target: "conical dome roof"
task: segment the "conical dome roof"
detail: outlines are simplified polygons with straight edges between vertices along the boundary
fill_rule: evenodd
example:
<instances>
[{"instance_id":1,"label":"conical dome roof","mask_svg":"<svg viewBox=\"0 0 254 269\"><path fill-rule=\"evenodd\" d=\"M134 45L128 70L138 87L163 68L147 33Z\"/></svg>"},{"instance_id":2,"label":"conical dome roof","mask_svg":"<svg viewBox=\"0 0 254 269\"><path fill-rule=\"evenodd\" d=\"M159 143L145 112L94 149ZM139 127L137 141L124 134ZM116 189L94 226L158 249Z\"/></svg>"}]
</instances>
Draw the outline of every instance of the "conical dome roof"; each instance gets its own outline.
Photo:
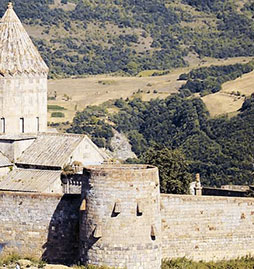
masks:
<instances>
[{"instance_id":1,"label":"conical dome roof","mask_svg":"<svg viewBox=\"0 0 254 269\"><path fill-rule=\"evenodd\" d=\"M48 72L48 68L30 38L19 19L13 9L12 3L9 3L8 8L4 15L0 21L0 75L4 76L9 75L23 74L46 73Z\"/></svg>"}]
</instances>

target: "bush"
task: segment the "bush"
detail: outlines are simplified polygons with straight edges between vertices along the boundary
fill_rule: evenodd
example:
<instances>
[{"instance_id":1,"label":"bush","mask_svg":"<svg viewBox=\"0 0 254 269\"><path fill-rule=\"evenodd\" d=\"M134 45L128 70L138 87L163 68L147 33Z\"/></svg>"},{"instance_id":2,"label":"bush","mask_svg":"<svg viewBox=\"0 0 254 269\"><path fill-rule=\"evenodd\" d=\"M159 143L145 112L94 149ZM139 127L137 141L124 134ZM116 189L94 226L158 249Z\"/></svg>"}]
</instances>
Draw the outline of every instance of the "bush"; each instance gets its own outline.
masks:
<instances>
[{"instance_id":1,"label":"bush","mask_svg":"<svg viewBox=\"0 0 254 269\"><path fill-rule=\"evenodd\" d=\"M65 114L61 112L53 112L52 114L51 112L51 117L58 118L64 118L65 116Z\"/></svg>"},{"instance_id":2,"label":"bush","mask_svg":"<svg viewBox=\"0 0 254 269\"><path fill-rule=\"evenodd\" d=\"M2 258L0 258L0 266L4 265L2 264L8 265L17 261L21 258L20 255L16 254L17 253L13 253L9 255Z\"/></svg>"},{"instance_id":3,"label":"bush","mask_svg":"<svg viewBox=\"0 0 254 269\"><path fill-rule=\"evenodd\" d=\"M47 106L48 110L65 110L67 109L61 106L55 105L49 105Z\"/></svg>"}]
</instances>

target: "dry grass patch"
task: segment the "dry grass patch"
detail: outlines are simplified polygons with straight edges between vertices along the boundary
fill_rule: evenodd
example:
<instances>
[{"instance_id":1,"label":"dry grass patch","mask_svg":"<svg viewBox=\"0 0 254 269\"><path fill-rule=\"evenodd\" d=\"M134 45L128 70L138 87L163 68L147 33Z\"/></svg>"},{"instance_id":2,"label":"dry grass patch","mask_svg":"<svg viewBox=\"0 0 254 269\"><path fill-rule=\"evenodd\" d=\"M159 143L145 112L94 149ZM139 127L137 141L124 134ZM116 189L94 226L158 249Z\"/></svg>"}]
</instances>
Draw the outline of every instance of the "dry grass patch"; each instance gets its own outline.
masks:
<instances>
[{"instance_id":1,"label":"dry grass patch","mask_svg":"<svg viewBox=\"0 0 254 269\"><path fill-rule=\"evenodd\" d=\"M217 116L223 114L235 113L240 109L243 103L245 98L244 96L250 96L254 91L254 71L251 72L243 75L243 76L231 81L226 82L222 86L222 90L217 93L208 95L202 98L202 99L206 105L209 112L212 117ZM237 92L239 92L241 96L236 95Z\"/></svg>"},{"instance_id":2,"label":"dry grass patch","mask_svg":"<svg viewBox=\"0 0 254 269\"><path fill-rule=\"evenodd\" d=\"M142 96L145 95L145 100L160 97L164 98L174 92L178 92L179 87L185 82L177 80L182 71L176 71L164 76L152 77L112 77L104 75L94 76L78 79L72 79L50 80L48 84L49 86L49 95L55 91L57 92L57 96L56 100L48 100L49 105L58 105L66 108L64 120L71 120L77 110L82 110L89 105L99 105L109 100L121 98L126 99L127 97L131 97L139 91L142 91ZM59 122L58 119L48 117L48 121L53 122ZM65 95L66 95L72 98L67 101L63 100ZM155 90L157 93L153 94Z\"/></svg>"},{"instance_id":3,"label":"dry grass patch","mask_svg":"<svg viewBox=\"0 0 254 269\"><path fill-rule=\"evenodd\" d=\"M237 80L229 81L227 82L222 85L222 92L229 93L230 93L233 91L237 92L238 91L242 94L249 96L254 92L254 71L251 72L246 74L245 73L242 77L235 79Z\"/></svg>"},{"instance_id":4,"label":"dry grass patch","mask_svg":"<svg viewBox=\"0 0 254 269\"><path fill-rule=\"evenodd\" d=\"M121 98L125 99L133 96L139 93L141 98L146 101L155 98L165 98L173 93L177 92L179 88L186 82L178 80L180 74L189 72L191 69L204 66L217 65L228 65L238 63L245 63L251 60L253 57L239 57L227 59L225 60L208 58L198 59L194 55L190 55L190 66L185 68L179 68L172 71L169 74L161 76L149 76L149 74L159 70L145 71L141 73L142 77L127 77L104 75L90 76L85 78L73 79L72 78L56 80L49 80L49 95L57 91L57 96L56 100L50 100L48 105L58 105L66 108L64 118L51 118L49 112L48 117L48 122L57 122L72 121L76 111L80 111L89 105L98 105L110 100ZM212 115L217 115L237 111L240 107L244 99L239 100L235 100L234 97L219 93L218 94L206 96L203 99ZM242 76L246 80L245 85L253 83L251 82L246 82L253 77L247 75ZM71 100L66 100L65 96L69 96ZM231 91L236 90L235 86Z\"/></svg>"},{"instance_id":5,"label":"dry grass patch","mask_svg":"<svg viewBox=\"0 0 254 269\"><path fill-rule=\"evenodd\" d=\"M211 116L213 117L224 114L232 113L238 111L241 107L244 101L244 98L235 96L220 92L217 93L208 95L201 98L205 104Z\"/></svg>"}]
</instances>

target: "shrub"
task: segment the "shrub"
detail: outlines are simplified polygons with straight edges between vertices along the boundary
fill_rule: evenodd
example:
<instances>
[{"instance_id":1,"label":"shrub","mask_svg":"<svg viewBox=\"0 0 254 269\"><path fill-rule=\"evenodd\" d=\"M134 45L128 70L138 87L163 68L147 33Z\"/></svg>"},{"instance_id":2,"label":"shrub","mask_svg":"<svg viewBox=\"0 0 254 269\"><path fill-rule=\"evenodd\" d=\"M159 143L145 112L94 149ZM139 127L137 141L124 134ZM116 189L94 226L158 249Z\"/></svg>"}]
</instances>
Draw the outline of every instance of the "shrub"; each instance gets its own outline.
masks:
<instances>
[{"instance_id":1,"label":"shrub","mask_svg":"<svg viewBox=\"0 0 254 269\"><path fill-rule=\"evenodd\" d=\"M67 109L63 107L58 105L49 105L47 106L48 110L65 110Z\"/></svg>"},{"instance_id":2,"label":"shrub","mask_svg":"<svg viewBox=\"0 0 254 269\"><path fill-rule=\"evenodd\" d=\"M17 253L11 253L13 254L9 254L9 255L2 258L0 258L0 265L4 265L2 264L8 265L17 261L21 258Z\"/></svg>"},{"instance_id":3,"label":"shrub","mask_svg":"<svg viewBox=\"0 0 254 269\"><path fill-rule=\"evenodd\" d=\"M51 112L51 117L60 118L64 118L65 116L65 114L61 112L53 112L52 114Z\"/></svg>"}]
</instances>

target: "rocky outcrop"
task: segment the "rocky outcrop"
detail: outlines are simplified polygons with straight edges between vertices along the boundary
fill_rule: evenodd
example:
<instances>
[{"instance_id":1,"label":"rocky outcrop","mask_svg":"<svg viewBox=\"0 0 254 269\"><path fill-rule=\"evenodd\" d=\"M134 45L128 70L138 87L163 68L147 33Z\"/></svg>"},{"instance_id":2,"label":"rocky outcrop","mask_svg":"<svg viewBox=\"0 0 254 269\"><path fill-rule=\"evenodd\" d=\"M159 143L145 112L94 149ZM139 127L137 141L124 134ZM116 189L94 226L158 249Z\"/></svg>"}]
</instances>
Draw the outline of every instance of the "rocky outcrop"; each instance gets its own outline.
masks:
<instances>
[{"instance_id":1,"label":"rocky outcrop","mask_svg":"<svg viewBox=\"0 0 254 269\"><path fill-rule=\"evenodd\" d=\"M131 148L131 144L129 143L128 139L125 135L125 134L117 132L116 130L113 130L114 135L112 139L111 140L111 144L112 152L110 152L111 157L115 159L124 160L128 159L129 158L136 158L136 156L134 152L133 152Z\"/></svg>"}]
</instances>

